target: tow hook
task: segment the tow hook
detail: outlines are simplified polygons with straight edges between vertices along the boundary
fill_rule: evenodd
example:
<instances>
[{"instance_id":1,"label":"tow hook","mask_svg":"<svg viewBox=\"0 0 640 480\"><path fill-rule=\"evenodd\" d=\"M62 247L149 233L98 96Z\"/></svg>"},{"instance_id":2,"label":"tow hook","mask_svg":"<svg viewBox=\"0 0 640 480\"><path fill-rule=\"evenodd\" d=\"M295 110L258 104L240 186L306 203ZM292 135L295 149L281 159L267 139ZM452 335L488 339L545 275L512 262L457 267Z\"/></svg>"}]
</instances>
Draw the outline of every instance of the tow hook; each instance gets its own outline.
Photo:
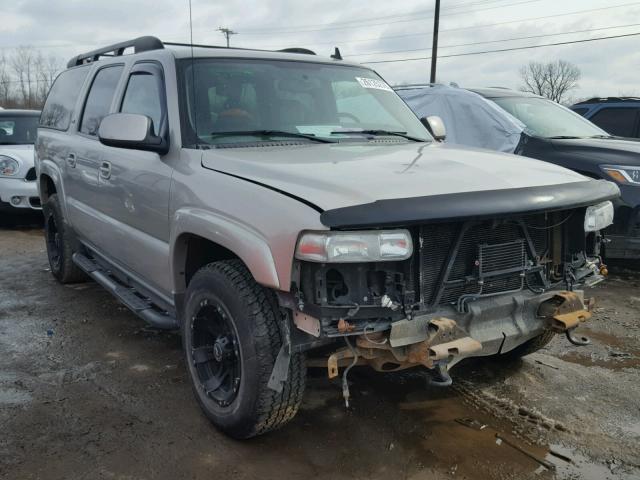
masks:
<instances>
[{"instance_id":1,"label":"tow hook","mask_svg":"<svg viewBox=\"0 0 640 480\"><path fill-rule=\"evenodd\" d=\"M428 384L437 387L448 387L452 385L453 381L451 377L448 372L447 364L443 362L437 362L434 366L433 372L434 374L430 380Z\"/></svg>"},{"instance_id":2,"label":"tow hook","mask_svg":"<svg viewBox=\"0 0 640 480\"><path fill-rule=\"evenodd\" d=\"M564 333L571 344L578 346L582 346L590 344L590 340L584 336L575 336L573 332L581 323L592 317L591 310L593 309L594 303L592 298L585 302L582 299L576 292L565 291L559 292L550 299L541 304L538 311L538 315L548 319L552 330L558 333Z\"/></svg>"},{"instance_id":3,"label":"tow hook","mask_svg":"<svg viewBox=\"0 0 640 480\"><path fill-rule=\"evenodd\" d=\"M589 345L591 342L589 338L585 336L579 336L577 337L573 335L573 331L575 328L574 329L566 330L565 334L569 342L577 346L582 346Z\"/></svg>"}]
</instances>

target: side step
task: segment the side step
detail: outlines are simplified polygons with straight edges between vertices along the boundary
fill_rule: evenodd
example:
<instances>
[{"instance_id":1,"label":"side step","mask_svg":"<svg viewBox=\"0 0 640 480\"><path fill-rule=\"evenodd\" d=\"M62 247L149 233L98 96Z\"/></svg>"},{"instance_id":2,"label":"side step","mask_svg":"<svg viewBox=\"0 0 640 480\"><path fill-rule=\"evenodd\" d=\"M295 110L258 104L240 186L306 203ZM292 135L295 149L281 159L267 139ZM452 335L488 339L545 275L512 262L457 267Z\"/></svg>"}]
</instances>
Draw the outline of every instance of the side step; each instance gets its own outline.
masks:
<instances>
[{"instance_id":1,"label":"side step","mask_svg":"<svg viewBox=\"0 0 640 480\"><path fill-rule=\"evenodd\" d=\"M122 303L134 313L140 317L153 327L166 330L173 330L179 328L178 324L175 318L164 312L159 311L154 308L151 302L136 294L136 290L121 284L113 277L85 255L78 253L74 253L72 258L75 264L95 281L111 293Z\"/></svg>"}]
</instances>

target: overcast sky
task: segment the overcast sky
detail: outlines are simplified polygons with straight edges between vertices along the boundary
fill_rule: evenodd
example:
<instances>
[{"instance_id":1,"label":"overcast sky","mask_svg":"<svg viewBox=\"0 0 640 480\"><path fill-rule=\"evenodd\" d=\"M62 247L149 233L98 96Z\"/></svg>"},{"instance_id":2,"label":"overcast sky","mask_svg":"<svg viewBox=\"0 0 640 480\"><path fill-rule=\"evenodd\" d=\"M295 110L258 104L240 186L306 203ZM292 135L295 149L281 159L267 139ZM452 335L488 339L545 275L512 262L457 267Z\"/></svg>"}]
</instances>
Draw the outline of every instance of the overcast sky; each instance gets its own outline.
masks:
<instances>
[{"instance_id":1,"label":"overcast sky","mask_svg":"<svg viewBox=\"0 0 640 480\"><path fill-rule=\"evenodd\" d=\"M429 56L429 50L395 53L379 52L430 49L434 0L408 0L392 2L385 0L352 1L346 0L232 0L216 1L192 0L194 43L223 44L225 39L216 29L222 25L239 33L231 37L232 46L263 48L306 47L328 56L337 45L344 56L356 61L375 61ZM442 0L439 55L445 55L559 42L640 32L640 1L620 0ZM140 35L155 35L164 40L187 42L189 38L189 0L92 0L0 0L0 47L9 49L19 45L32 45L66 60L77 53ZM527 50L439 59L438 82L455 82L463 86L503 86L516 88L520 85L518 68L530 60L543 61L562 59L573 62L581 69L583 77L574 97L625 95L640 95L638 68L640 61L640 36ZM390 84L428 82L430 60L371 64ZM541 35L551 36L496 43L486 43L498 40Z\"/></svg>"}]
</instances>

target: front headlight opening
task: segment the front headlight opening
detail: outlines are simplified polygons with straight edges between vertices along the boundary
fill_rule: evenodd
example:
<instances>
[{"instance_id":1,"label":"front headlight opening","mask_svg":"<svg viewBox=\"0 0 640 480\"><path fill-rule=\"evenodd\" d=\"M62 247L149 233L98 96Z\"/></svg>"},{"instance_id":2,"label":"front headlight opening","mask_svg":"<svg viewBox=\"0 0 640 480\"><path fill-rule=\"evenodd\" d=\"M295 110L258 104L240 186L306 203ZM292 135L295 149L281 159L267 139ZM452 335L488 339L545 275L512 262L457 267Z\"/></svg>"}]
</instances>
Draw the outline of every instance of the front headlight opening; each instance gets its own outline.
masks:
<instances>
[{"instance_id":1,"label":"front headlight opening","mask_svg":"<svg viewBox=\"0 0 640 480\"><path fill-rule=\"evenodd\" d=\"M615 181L620 184L635 185L640 185L640 167L616 166L603 166L602 169L609 177Z\"/></svg>"},{"instance_id":2,"label":"front headlight opening","mask_svg":"<svg viewBox=\"0 0 640 480\"><path fill-rule=\"evenodd\" d=\"M18 172L20 165L18 161L10 157L4 155L0 155L0 176L4 176L6 177L11 176L15 176Z\"/></svg>"},{"instance_id":3,"label":"front headlight opening","mask_svg":"<svg viewBox=\"0 0 640 480\"><path fill-rule=\"evenodd\" d=\"M408 259L413 254L413 246L410 233L406 230L389 230L387 231L336 232L308 232L303 234L298 241L295 255L297 259L315 262L328 263L346 263L392 261L400 261Z\"/></svg>"},{"instance_id":4,"label":"front headlight opening","mask_svg":"<svg viewBox=\"0 0 640 480\"><path fill-rule=\"evenodd\" d=\"M590 206L586 209L584 225L585 232L595 232L605 228L613 223L614 215L614 210L612 202L608 201L594 206Z\"/></svg>"}]
</instances>

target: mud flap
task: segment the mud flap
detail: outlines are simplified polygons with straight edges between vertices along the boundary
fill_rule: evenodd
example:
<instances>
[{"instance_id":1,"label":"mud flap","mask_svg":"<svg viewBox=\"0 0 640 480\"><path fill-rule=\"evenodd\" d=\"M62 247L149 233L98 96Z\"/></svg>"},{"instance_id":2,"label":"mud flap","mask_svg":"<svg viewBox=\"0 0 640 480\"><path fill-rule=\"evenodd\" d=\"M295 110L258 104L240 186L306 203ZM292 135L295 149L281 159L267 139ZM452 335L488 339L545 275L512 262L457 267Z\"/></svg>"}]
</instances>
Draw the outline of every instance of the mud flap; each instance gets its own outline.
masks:
<instances>
[{"instance_id":1,"label":"mud flap","mask_svg":"<svg viewBox=\"0 0 640 480\"><path fill-rule=\"evenodd\" d=\"M291 358L290 345L288 344L283 344L278 354L269 380L267 386L271 389L279 393L282 392L284 385L288 378L289 368Z\"/></svg>"},{"instance_id":2,"label":"mud flap","mask_svg":"<svg viewBox=\"0 0 640 480\"><path fill-rule=\"evenodd\" d=\"M288 378L291 356L291 352L292 348L291 343L291 337L288 320L284 319L282 325L283 343L276 358L267 386L268 388L277 392L281 393Z\"/></svg>"}]
</instances>

